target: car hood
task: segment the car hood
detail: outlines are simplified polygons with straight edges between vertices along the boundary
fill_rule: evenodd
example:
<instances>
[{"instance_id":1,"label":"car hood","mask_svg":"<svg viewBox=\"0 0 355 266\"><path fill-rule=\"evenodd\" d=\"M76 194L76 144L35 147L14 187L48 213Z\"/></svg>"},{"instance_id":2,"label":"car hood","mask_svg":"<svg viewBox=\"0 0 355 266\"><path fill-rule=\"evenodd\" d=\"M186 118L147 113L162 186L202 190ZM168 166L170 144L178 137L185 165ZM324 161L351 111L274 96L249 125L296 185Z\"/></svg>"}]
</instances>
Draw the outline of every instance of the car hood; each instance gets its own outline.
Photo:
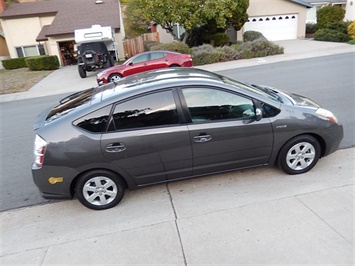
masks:
<instances>
[{"instance_id":1,"label":"car hood","mask_svg":"<svg viewBox=\"0 0 355 266\"><path fill-rule=\"evenodd\" d=\"M125 65L117 65L119 66L114 66L101 71L101 72L98 73L98 76L102 76L108 73L115 72L119 72L125 69L126 68L128 67Z\"/></svg>"},{"instance_id":2,"label":"car hood","mask_svg":"<svg viewBox=\"0 0 355 266\"><path fill-rule=\"evenodd\" d=\"M280 101L287 105L293 105L305 107L316 108L316 109L321 107L321 106L312 100L304 96L298 94L286 92L277 89L273 87L262 85L252 85L259 88L260 88L265 92L272 94L279 98Z\"/></svg>"},{"instance_id":3,"label":"car hood","mask_svg":"<svg viewBox=\"0 0 355 266\"><path fill-rule=\"evenodd\" d=\"M307 107L320 108L320 105L315 102L307 97L292 93L285 93L290 99L293 103L294 105Z\"/></svg>"}]
</instances>

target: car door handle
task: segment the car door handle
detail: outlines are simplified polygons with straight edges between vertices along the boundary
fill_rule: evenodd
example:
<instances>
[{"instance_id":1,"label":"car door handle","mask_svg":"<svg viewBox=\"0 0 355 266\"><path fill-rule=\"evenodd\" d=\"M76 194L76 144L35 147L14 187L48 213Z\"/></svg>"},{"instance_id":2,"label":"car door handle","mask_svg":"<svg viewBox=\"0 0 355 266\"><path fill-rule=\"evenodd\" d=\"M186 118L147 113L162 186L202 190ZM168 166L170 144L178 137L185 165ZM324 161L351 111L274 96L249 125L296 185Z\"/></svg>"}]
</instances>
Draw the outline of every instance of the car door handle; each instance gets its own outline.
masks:
<instances>
[{"instance_id":1,"label":"car door handle","mask_svg":"<svg viewBox=\"0 0 355 266\"><path fill-rule=\"evenodd\" d=\"M193 141L196 142L200 143L205 142L207 142L211 140L212 138L212 136L207 134L200 134L198 135L193 137Z\"/></svg>"},{"instance_id":2,"label":"car door handle","mask_svg":"<svg viewBox=\"0 0 355 266\"><path fill-rule=\"evenodd\" d=\"M124 143L110 143L112 144L107 144L105 149L107 153L108 152L121 152L125 150L126 148L126 147Z\"/></svg>"}]
</instances>

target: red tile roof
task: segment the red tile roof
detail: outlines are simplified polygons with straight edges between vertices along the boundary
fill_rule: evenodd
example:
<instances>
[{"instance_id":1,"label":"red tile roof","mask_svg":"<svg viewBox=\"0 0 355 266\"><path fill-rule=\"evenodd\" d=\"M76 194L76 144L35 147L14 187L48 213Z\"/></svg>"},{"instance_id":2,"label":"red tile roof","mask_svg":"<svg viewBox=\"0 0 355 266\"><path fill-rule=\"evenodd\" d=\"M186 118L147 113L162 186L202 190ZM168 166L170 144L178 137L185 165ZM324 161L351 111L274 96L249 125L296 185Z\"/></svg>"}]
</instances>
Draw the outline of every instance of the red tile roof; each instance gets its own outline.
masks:
<instances>
[{"instance_id":1,"label":"red tile roof","mask_svg":"<svg viewBox=\"0 0 355 266\"><path fill-rule=\"evenodd\" d=\"M0 18L4 20L28 17L41 17L51 15L55 17L51 25L46 25L39 34L37 38L38 41L47 39L47 37L57 35L74 33L75 29L85 28L89 28L93 25L98 24L102 26L110 26L118 31L120 28L120 15L119 4L113 0L103 0L103 4L95 4L95 0L52 0L54 1L49 1L26 3L15 3L11 5L0 14Z\"/></svg>"}]
</instances>

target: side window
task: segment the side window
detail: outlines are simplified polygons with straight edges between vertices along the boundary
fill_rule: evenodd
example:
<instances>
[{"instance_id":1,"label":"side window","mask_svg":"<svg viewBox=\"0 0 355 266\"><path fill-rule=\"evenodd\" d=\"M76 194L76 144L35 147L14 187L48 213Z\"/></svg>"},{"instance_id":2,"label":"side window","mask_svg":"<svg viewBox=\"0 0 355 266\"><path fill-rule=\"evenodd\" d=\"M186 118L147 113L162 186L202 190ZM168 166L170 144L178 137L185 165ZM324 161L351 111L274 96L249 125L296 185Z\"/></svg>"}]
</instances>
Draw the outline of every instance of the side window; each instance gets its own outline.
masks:
<instances>
[{"instance_id":1,"label":"side window","mask_svg":"<svg viewBox=\"0 0 355 266\"><path fill-rule=\"evenodd\" d=\"M165 57L166 55L166 53L164 52L155 52L151 53L151 60L159 59Z\"/></svg>"},{"instance_id":2,"label":"side window","mask_svg":"<svg viewBox=\"0 0 355 266\"><path fill-rule=\"evenodd\" d=\"M237 119L250 118L255 116L255 110L253 102L251 99L232 93L217 89L205 88L188 88L182 90L190 113L191 117L193 123L228 119Z\"/></svg>"},{"instance_id":3,"label":"side window","mask_svg":"<svg viewBox=\"0 0 355 266\"><path fill-rule=\"evenodd\" d=\"M135 64L147 61L149 60L149 54L145 54L141 55L132 60L132 63Z\"/></svg>"},{"instance_id":4,"label":"side window","mask_svg":"<svg viewBox=\"0 0 355 266\"><path fill-rule=\"evenodd\" d=\"M172 91L164 91L147 95L146 95L118 104L115 108L113 115L113 120L116 131L117 130L150 127L177 124L179 123L177 111L173 96Z\"/></svg>"},{"instance_id":5,"label":"side window","mask_svg":"<svg viewBox=\"0 0 355 266\"><path fill-rule=\"evenodd\" d=\"M262 106L264 113L264 117L273 117L280 113L280 110L267 104L263 103L259 104Z\"/></svg>"},{"instance_id":6,"label":"side window","mask_svg":"<svg viewBox=\"0 0 355 266\"><path fill-rule=\"evenodd\" d=\"M90 113L85 116L80 118L73 122L74 125L92 133L101 133L105 131L106 129L107 124L112 105L110 105L105 107L91 113Z\"/></svg>"}]
</instances>

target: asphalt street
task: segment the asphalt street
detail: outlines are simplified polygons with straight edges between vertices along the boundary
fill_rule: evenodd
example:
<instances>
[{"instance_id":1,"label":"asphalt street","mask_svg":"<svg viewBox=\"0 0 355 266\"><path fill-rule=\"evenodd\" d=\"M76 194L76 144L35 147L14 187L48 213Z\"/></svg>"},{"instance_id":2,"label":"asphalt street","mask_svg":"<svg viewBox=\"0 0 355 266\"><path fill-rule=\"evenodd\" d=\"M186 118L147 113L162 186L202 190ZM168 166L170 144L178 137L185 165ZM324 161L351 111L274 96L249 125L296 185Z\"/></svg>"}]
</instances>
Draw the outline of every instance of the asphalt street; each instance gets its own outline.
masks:
<instances>
[{"instance_id":1,"label":"asphalt street","mask_svg":"<svg viewBox=\"0 0 355 266\"><path fill-rule=\"evenodd\" d=\"M33 121L40 109L53 104L65 94L95 85L94 76L79 82L74 68L63 68L35 86L28 93L1 96L1 148L2 152L1 181L2 209L9 199L19 205L0 211L1 242L0 265L27 264L31 265L68 264L163 265L220 265L224 264L241 265L251 264L274 265L313 265L317 264L354 265L354 231L353 227L354 203L354 100L354 47L342 44L312 42L305 40L286 41L285 55L212 65L203 67L241 80L270 85L309 96L336 113L340 121L344 124L346 135L340 150L320 160L315 168L306 174L290 176L275 168L265 167L216 175L149 187L127 192L121 203L114 208L103 211L92 211L82 206L77 200L56 202L41 202L32 181L29 169L32 163Z\"/></svg>"}]
</instances>

